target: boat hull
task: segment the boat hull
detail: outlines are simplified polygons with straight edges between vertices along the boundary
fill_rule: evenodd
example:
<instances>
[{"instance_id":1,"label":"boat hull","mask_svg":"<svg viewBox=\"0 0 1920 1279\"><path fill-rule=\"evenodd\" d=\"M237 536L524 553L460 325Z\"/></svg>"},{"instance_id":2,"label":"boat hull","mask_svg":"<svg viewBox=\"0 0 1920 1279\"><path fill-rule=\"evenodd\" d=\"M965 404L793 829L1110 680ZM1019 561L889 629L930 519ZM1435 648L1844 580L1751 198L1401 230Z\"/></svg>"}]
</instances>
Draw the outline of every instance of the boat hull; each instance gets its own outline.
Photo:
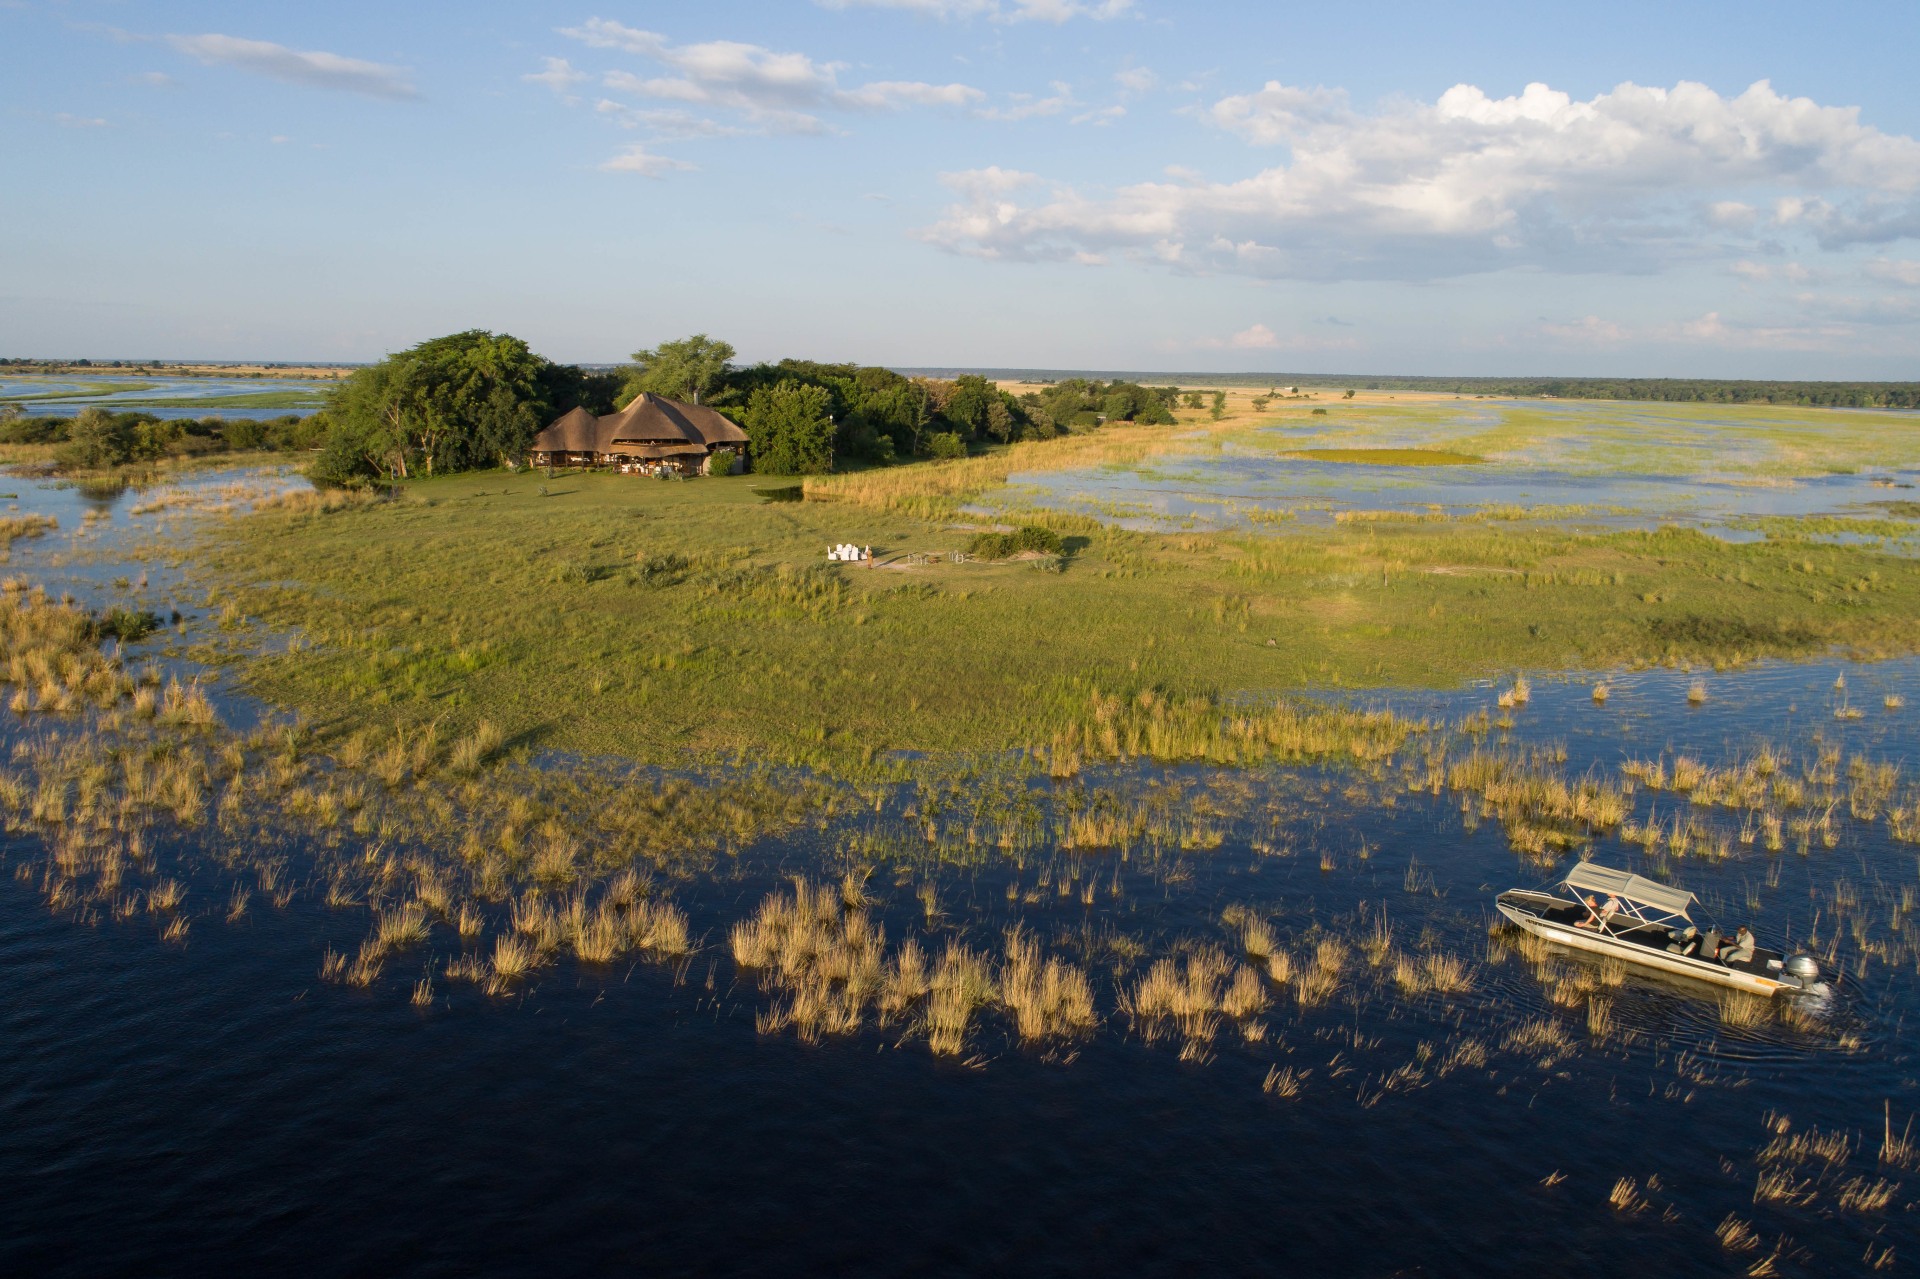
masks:
<instances>
[{"instance_id":1,"label":"boat hull","mask_svg":"<svg viewBox=\"0 0 1920 1279\"><path fill-rule=\"evenodd\" d=\"M1716 964L1651 948L1544 919L1506 901L1497 901L1496 906L1505 917L1528 932L1557 944L1592 953L1617 958L1627 963L1691 978L1769 998L1782 991L1800 993L1800 985L1726 968Z\"/></svg>"}]
</instances>

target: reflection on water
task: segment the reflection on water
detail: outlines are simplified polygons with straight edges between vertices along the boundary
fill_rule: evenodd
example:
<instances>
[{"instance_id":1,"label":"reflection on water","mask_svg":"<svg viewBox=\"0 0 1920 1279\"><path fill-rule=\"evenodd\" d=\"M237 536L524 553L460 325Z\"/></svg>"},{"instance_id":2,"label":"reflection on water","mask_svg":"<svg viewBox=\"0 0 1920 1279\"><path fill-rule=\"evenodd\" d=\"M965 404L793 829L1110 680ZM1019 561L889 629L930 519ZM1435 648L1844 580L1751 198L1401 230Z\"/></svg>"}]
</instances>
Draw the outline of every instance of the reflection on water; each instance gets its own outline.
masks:
<instances>
[{"instance_id":1,"label":"reflection on water","mask_svg":"<svg viewBox=\"0 0 1920 1279\"><path fill-rule=\"evenodd\" d=\"M1913 803L1920 717L1920 662L1823 662L1720 673L1617 672L1601 705L1584 681L1537 676L1528 702L1453 749L1563 752L1566 773L1617 776L1624 760L1687 756L1720 767L1771 743L1782 775L1805 779L1833 761L1831 835L1769 851L1737 837L1742 814L1644 785L1630 797L1635 822L1684 820L1727 836L1727 853L1674 855L1604 837L1599 858L1684 882L1723 920L1751 921L1764 940L1817 946L1842 978L1827 1018L1728 1027L1711 992L1632 976L1588 991L1574 959L1536 968L1488 939L1492 894L1550 877L1463 793L1418 787L1422 741L1381 772L1119 767L1056 783L1002 763L957 778L947 791L949 841L927 844L928 796L909 783L808 834L759 841L695 877L662 884L687 909L702 947L684 967L556 965L509 999L438 978L459 942L443 927L364 992L316 980L322 950L350 951L369 927L364 910L329 910L310 876L323 836L295 828L278 848L298 886L290 905L225 917L233 871L249 855L206 827L165 834L154 854L184 878L194 925L186 947L159 945L155 920L50 913L29 870L45 855L31 833L6 835L0 909L0 1166L10 1190L0 1259L11 1273L204 1270L202 1258L343 1272L858 1271L1053 1271L1596 1274L1633 1265L1700 1275L1740 1270L1776 1250L1779 1274L1829 1274L1891 1249L1915 1255L1911 1185L1877 1211L1841 1207L1844 1176L1920 1179L1876 1164L1883 1103L1898 1123L1914 1110L1915 847L1892 838L1887 805ZM990 1020L963 1061L935 1058L906 1026L811 1045L755 1031L768 999L729 959L726 930L795 872L831 877L859 863L890 944L915 936L994 948L1015 920L1093 974L1104 1026L1090 1039L1047 1060ZM1159 956L1235 941L1223 911L1251 910L1298 956L1329 936L1352 942L1339 993L1311 1008L1279 988L1258 1037L1230 1029L1194 1060L1136 1034L1119 996ZM21 505L61 514L59 538L16 542L14 567L110 599L146 524L191 510L132 492L87 526L81 497L21 484ZM1770 1113L1851 1136L1839 1171L1799 1168L1802 1198L1756 1200ZM1075 852L1054 834L1070 810L1152 800L1182 834ZM1459 959L1470 979L1456 994L1403 994L1358 944L1384 924L1398 952ZM1490 685L1452 693L1388 692L1370 698L1442 724L1498 708ZM961 838L972 802L1032 810L1032 838L1007 847ZM1904 768L1871 817L1854 816L1853 759ZM1730 1254L1714 1232L1731 1213L1760 1237L1758 1252ZM423 974L443 987L430 1009L407 1002ZM1561 1027L1559 1047L1524 1046L1544 1018ZM1594 1042L1587 1008L1607 999L1611 1029ZM1300 1083L1291 1099L1262 1090L1281 1067ZM206 476L195 492L209 505L236 479ZM8 721L9 744L52 727Z\"/></svg>"}]
</instances>

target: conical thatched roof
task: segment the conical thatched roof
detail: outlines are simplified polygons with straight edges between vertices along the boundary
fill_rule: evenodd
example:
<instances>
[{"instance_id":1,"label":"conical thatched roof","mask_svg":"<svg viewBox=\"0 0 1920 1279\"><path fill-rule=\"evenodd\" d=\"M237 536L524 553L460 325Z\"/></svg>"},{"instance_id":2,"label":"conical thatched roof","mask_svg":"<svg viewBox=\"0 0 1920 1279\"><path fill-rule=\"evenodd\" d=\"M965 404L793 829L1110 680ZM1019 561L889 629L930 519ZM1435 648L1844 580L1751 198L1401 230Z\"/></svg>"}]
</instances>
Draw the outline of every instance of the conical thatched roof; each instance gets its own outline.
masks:
<instances>
[{"instance_id":1,"label":"conical thatched roof","mask_svg":"<svg viewBox=\"0 0 1920 1279\"><path fill-rule=\"evenodd\" d=\"M590 452L599 451L598 418L583 408L575 407L560 417L537 436L532 447L540 451Z\"/></svg>"},{"instance_id":2,"label":"conical thatched roof","mask_svg":"<svg viewBox=\"0 0 1920 1279\"><path fill-rule=\"evenodd\" d=\"M599 418L578 407L569 411L537 435L531 447L536 452L613 452L613 445L686 445L684 451L705 451L720 445L737 445L747 442L747 435L738 425L710 408L680 402L644 392L618 413Z\"/></svg>"}]
</instances>

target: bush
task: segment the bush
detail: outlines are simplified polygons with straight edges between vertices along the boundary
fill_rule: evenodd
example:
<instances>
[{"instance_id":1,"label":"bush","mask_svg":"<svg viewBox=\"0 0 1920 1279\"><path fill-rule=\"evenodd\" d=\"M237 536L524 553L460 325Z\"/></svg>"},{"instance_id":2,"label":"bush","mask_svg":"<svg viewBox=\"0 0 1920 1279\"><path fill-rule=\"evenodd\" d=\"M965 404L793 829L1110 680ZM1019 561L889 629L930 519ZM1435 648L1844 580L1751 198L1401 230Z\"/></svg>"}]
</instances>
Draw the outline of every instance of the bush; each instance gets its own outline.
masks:
<instances>
[{"instance_id":1,"label":"bush","mask_svg":"<svg viewBox=\"0 0 1920 1279\"><path fill-rule=\"evenodd\" d=\"M144 638L161 627L162 621L159 615L149 610L137 610L115 607L97 619L93 626L100 638L113 637L124 643L132 643Z\"/></svg>"},{"instance_id":2,"label":"bush","mask_svg":"<svg viewBox=\"0 0 1920 1279\"><path fill-rule=\"evenodd\" d=\"M1026 552L1037 552L1044 555L1059 556L1062 550L1061 539L1051 530L1040 526L1026 525L1011 533L984 532L977 534L970 543L968 553L978 558L993 560L1005 559Z\"/></svg>"},{"instance_id":3,"label":"bush","mask_svg":"<svg viewBox=\"0 0 1920 1279\"><path fill-rule=\"evenodd\" d=\"M967 456L967 447L957 432L942 432L931 435L927 441L927 448L930 455L937 459L957 459Z\"/></svg>"}]
</instances>

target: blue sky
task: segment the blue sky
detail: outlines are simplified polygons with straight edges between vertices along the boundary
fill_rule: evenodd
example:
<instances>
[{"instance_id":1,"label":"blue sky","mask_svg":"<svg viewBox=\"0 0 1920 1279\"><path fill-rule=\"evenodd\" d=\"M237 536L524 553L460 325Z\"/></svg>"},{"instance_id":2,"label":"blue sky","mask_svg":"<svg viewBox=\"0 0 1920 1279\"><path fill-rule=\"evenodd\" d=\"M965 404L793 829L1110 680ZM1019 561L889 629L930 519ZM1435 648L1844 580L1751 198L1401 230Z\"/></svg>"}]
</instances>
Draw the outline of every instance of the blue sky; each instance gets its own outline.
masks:
<instances>
[{"instance_id":1,"label":"blue sky","mask_svg":"<svg viewBox=\"0 0 1920 1279\"><path fill-rule=\"evenodd\" d=\"M0 0L0 355L359 360L468 326L512 331L555 359L602 361L696 330L726 337L749 359L795 356L892 364L1124 369L1876 378L1920 377L1920 187L1920 6L1905 4L1177 4L1159 0L768 0L764 3L146 4L131 0Z\"/></svg>"}]
</instances>

